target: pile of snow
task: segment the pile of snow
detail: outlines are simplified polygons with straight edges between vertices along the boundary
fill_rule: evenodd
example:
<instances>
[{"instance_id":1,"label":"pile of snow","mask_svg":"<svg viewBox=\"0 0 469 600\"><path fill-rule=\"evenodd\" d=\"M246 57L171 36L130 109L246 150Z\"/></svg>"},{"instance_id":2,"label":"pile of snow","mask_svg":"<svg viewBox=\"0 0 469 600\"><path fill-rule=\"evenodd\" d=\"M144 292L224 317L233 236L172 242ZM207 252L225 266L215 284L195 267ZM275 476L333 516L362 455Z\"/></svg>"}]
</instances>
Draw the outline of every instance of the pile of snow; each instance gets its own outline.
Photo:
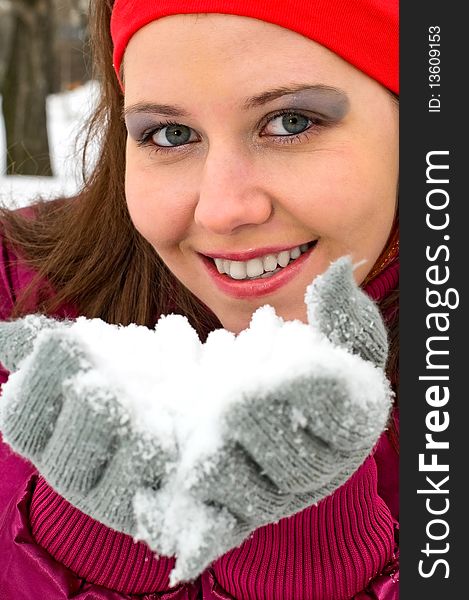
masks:
<instances>
[{"instance_id":1,"label":"pile of snow","mask_svg":"<svg viewBox=\"0 0 469 600\"><path fill-rule=\"evenodd\" d=\"M6 139L3 119L0 118L0 156L2 160L0 167L0 204L11 208L29 205L39 196L45 199L51 199L61 196L71 196L78 192L82 184L81 173L81 154L80 147L83 140L77 139L81 128L92 111L95 105L99 91L98 84L93 80L74 90L58 94L50 95L47 100L47 115L48 131L51 160L54 177L5 176L6 164Z\"/></svg>"},{"instance_id":2,"label":"pile of snow","mask_svg":"<svg viewBox=\"0 0 469 600\"><path fill-rule=\"evenodd\" d=\"M195 465L215 454L225 439L221 427L224 413L235 403L246 397L262 398L287 382L308 376L334 379L345 382L349 389L350 402L363 410L383 396L383 374L371 364L333 344L314 328L297 320L285 321L276 314L273 307L265 305L254 313L249 327L237 335L223 329L213 330L203 344L186 318L180 315L162 316L153 330L132 324L126 327L108 324L98 319L80 318L63 333L85 350L94 368L75 376L73 381L78 397L85 396L88 389L111 389L131 418L133 430L149 433L164 447L170 437L175 435L180 453L179 475L182 482L190 484L190 475ZM363 389L364 380L368 386Z\"/></svg>"},{"instance_id":3,"label":"pile of snow","mask_svg":"<svg viewBox=\"0 0 469 600\"><path fill-rule=\"evenodd\" d=\"M261 402L278 387L303 376L339 378L348 388L352 422L355 407L367 408L384 401L389 392L384 374L371 364L334 345L314 328L299 321L285 321L267 304L255 311L249 327L237 336L223 329L213 331L203 344L185 317L174 315L162 317L153 330L137 325L122 326L110 325L98 319L89 320L81 318L63 330L63 338L83 348L88 359L84 369L69 382L77 391L76 397L91 403L98 412L107 404L110 391L120 404L134 431L150 437L170 452L177 446L179 457L156 496L148 497L144 490L136 490L134 506L138 525L137 537L148 542L153 549L165 555L177 555L176 567L171 574L171 584L187 578L192 557L201 553L207 540L213 536L214 521L210 514L210 508L190 494L195 475L210 471L217 453L229 437L225 415L238 403L254 398ZM291 426L294 431L305 422L305 416L296 408L291 415ZM4 401L8 402L9 388L16 384L16 373L5 386ZM158 529L159 544L155 549L154 530ZM226 522L227 529L234 524Z\"/></svg>"}]
</instances>

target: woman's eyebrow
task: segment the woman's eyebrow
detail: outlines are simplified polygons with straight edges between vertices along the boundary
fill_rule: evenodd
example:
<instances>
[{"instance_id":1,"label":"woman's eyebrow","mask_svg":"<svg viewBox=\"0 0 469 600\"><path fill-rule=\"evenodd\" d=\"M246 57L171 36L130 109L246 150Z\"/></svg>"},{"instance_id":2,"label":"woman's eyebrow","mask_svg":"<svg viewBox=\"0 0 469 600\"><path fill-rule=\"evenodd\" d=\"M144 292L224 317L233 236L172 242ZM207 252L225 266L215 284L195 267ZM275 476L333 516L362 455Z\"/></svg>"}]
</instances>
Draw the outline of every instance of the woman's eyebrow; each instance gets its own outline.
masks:
<instances>
[{"instance_id":1,"label":"woman's eyebrow","mask_svg":"<svg viewBox=\"0 0 469 600\"><path fill-rule=\"evenodd\" d=\"M313 100L316 98L324 101L328 100L332 101L345 103L349 101L345 92L339 89L333 87L320 84L310 85L312 84L298 84L290 86L283 86L263 92L258 95L250 97L245 101L244 106L247 109L263 105L286 95L300 95Z\"/></svg>"},{"instance_id":2,"label":"woman's eyebrow","mask_svg":"<svg viewBox=\"0 0 469 600\"><path fill-rule=\"evenodd\" d=\"M301 99L324 102L337 103L344 105L348 105L348 98L345 92L336 88L319 84L298 84L290 86L283 86L266 91L254 96L247 98L243 104L244 109L251 109L268 103L281 97L289 95L296 95ZM158 114L171 117L189 117L189 112L179 106L149 102L138 102L125 108L122 113L124 119L131 115L138 114Z\"/></svg>"},{"instance_id":3,"label":"woman's eyebrow","mask_svg":"<svg viewBox=\"0 0 469 600\"><path fill-rule=\"evenodd\" d=\"M124 119L131 115L144 113L151 114L159 114L167 116L176 117L182 116L186 118L190 114L184 109L175 105L170 105L147 102L139 102L125 108L122 113Z\"/></svg>"}]
</instances>

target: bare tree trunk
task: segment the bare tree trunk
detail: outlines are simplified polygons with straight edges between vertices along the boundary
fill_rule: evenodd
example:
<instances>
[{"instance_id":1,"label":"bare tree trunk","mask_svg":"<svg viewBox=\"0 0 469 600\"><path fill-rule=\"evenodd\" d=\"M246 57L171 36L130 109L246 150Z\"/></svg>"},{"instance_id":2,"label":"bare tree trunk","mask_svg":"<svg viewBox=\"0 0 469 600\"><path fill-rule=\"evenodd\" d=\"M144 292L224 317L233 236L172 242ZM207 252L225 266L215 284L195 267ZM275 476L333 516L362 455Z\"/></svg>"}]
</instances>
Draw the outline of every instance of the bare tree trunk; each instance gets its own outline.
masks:
<instances>
[{"instance_id":1,"label":"bare tree trunk","mask_svg":"<svg viewBox=\"0 0 469 600\"><path fill-rule=\"evenodd\" d=\"M46 113L46 99L52 88L54 24L52 0L15 0L13 7L14 23L6 71L2 84L3 108L7 141L7 174L52 175L47 134Z\"/></svg>"},{"instance_id":2,"label":"bare tree trunk","mask_svg":"<svg viewBox=\"0 0 469 600\"><path fill-rule=\"evenodd\" d=\"M12 38L15 22L11 0L0 0L0 90L2 89L7 67L9 63L11 50Z\"/></svg>"}]
</instances>

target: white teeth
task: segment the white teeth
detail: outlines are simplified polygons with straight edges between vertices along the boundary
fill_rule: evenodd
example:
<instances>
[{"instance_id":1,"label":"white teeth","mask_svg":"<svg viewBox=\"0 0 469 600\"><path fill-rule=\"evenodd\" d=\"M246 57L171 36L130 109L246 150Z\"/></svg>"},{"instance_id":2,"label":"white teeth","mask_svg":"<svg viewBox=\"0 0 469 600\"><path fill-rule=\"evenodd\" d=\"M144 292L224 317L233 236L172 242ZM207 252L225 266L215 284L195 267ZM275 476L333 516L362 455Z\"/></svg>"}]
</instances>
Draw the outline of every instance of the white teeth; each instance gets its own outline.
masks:
<instances>
[{"instance_id":1,"label":"white teeth","mask_svg":"<svg viewBox=\"0 0 469 600\"><path fill-rule=\"evenodd\" d=\"M264 278L272 276L309 249L309 244L303 244L288 250L282 251L276 255L270 254L245 261L233 261L219 258L215 258L214 261L217 269L220 274L225 274L234 279L241 280L248 278Z\"/></svg>"},{"instance_id":2,"label":"white teeth","mask_svg":"<svg viewBox=\"0 0 469 600\"><path fill-rule=\"evenodd\" d=\"M287 251L283 251L278 254L277 259L278 265L282 267L286 267L288 264L290 260L290 251L286 250Z\"/></svg>"},{"instance_id":3,"label":"white teeth","mask_svg":"<svg viewBox=\"0 0 469 600\"><path fill-rule=\"evenodd\" d=\"M246 278L247 274L246 267L246 263L237 261L231 261L230 269L229 273L232 278L235 279L241 280Z\"/></svg>"},{"instance_id":4,"label":"white teeth","mask_svg":"<svg viewBox=\"0 0 469 600\"><path fill-rule=\"evenodd\" d=\"M263 260L259 258L248 260L246 264L247 277L258 277L264 273L264 269Z\"/></svg>"},{"instance_id":5,"label":"white teeth","mask_svg":"<svg viewBox=\"0 0 469 600\"><path fill-rule=\"evenodd\" d=\"M299 257L301 253L301 251L299 247L294 247L296 248L291 249L290 254L292 259L295 259Z\"/></svg>"},{"instance_id":6,"label":"white teeth","mask_svg":"<svg viewBox=\"0 0 469 600\"><path fill-rule=\"evenodd\" d=\"M221 274L225 273L224 264L225 261L224 260L219 258L215 258L214 260L219 273Z\"/></svg>"},{"instance_id":7,"label":"white teeth","mask_svg":"<svg viewBox=\"0 0 469 600\"><path fill-rule=\"evenodd\" d=\"M261 274L260 278L268 278L270 277L281 270L281 268L277 268L272 272L265 272L262 276Z\"/></svg>"},{"instance_id":8,"label":"white teeth","mask_svg":"<svg viewBox=\"0 0 469 600\"><path fill-rule=\"evenodd\" d=\"M277 267L277 257L274 255L268 255L263 258L263 261L264 271L269 272L274 271Z\"/></svg>"}]
</instances>

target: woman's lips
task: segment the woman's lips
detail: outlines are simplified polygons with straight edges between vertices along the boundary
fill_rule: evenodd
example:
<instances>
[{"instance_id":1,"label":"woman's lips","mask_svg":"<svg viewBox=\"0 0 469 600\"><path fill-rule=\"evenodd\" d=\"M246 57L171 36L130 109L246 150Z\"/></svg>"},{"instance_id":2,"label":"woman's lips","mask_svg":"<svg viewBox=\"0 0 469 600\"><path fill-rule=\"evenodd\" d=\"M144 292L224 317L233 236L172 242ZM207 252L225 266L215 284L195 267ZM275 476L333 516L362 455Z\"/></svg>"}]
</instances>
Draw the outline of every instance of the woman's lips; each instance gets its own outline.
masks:
<instances>
[{"instance_id":1,"label":"woman's lips","mask_svg":"<svg viewBox=\"0 0 469 600\"><path fill-rule=\"evenodd\" d=\"M213 259L217 258L235 261L247 261L252 259L270 254L277 254L283 251L292 249L301 245L299 244L287 247L271 246L258 249L253 249L242 252L229 253L225 252L211 253L204 253L203 256L207 256Z\"/></svg>"},{"instance_id":2,"label":"woman's lips","mask_svg":"<svg viewBox=\"0 0 469 600\"><path fill-rule=\"evenodd\" d=\"M302 268L309 257L316 247L318 240L315 240L309 249L304 252L297 259L293 260L285 267L280 268L278 272L266 278L248 279L237 280L230 277L228 275L219 273L213 259L207 256L200 254L201 259L205 268L217 287L223 292L237 299L250 298L264 296L271 294L292 280Z\"/></svg>"}]
</instances>

